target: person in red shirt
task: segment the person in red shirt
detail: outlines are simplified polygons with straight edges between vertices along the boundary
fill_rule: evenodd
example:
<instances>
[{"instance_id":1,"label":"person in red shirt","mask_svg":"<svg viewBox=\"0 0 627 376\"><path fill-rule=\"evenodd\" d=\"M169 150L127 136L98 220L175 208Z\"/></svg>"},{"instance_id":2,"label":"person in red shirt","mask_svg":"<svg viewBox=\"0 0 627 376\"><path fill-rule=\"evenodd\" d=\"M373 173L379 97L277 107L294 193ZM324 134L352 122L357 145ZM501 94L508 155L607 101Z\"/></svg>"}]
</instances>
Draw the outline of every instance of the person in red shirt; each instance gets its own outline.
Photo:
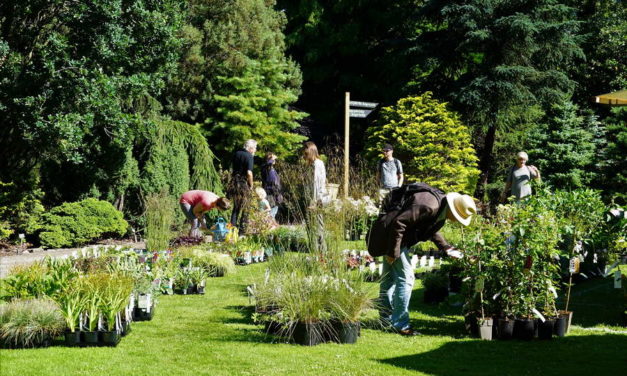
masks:
<instances>
[{"instance_id":1,"label":"person in red shirt","mask_svg":"<svg viewBox=\"0 0 627 376\"><path fill-rule=\"evenodd\" d=\"M199 229L200 227L207 228L204 214L210 210L216 208L220 210L226 210L230 208L230 204L229 200L223 197L220 197L212 192L199 190L191 190L181 195L180 200L180 206L191 225L189 236L200 236Z\"/></svg>"}]
</instances>

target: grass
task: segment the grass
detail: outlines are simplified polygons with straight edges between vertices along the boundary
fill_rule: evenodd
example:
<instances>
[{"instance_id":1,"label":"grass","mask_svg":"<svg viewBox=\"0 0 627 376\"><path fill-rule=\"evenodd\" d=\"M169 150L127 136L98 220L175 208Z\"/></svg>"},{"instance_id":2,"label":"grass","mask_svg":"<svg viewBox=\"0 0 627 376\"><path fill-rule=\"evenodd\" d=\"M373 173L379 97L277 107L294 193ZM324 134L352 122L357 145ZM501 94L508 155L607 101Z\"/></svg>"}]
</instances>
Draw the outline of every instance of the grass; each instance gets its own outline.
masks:
<instances>
[{"instance_id":1,"label":"grass","mask_svg":"<svg viewBox=\"0 0 627 376\"><path fill-rule=\"evenodd\" d=\"M253 325L250 320L251 306L245 293L245 286L264 274L265 263L237 268L237 273L223 278L213 278L208 281L206 296L161 296L153 321L134 323L132 332L115 348L70 348L59 346L42 349L14 350L0 350L0 374L4 376L53 375L322 375L515 375L541 374L545 375L622 374L627 363L627 329L616 326L618 319L612 320L612 312L620 312L622 305L620 290L611 289L611 279L596 280L574 287L575 328L569 336L558 340L525 342L486 342L466 337L459 308L447 305L431 306L422 304L422 287L420 281L416 283L411 309L412 324L424 335L410 338L366 328L356 345L323 344L311 348L276 342L275 338L264 335L260 326ZM583 328L600 326L624 333L611 333ZM595 305L583 305L584 301Z\"/></svg>"}]
</instances>

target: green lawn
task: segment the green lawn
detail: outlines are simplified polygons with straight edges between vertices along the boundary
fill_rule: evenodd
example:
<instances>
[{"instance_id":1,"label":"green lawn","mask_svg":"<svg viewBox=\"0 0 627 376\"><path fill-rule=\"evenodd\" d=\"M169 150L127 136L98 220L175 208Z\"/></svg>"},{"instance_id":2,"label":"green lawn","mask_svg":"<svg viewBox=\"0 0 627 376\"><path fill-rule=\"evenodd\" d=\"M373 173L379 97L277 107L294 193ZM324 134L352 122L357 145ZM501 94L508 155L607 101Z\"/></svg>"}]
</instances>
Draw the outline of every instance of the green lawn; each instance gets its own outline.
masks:
<instances>
[{"instance_id":1,"label":"green lawn","mask_svg":"<svg viewBox=\"0 0 627 376\"><path fill-rule=\"evenodd\" d=\"M627 368L627 329L618 326L621 300L620 292L611 288L611 279L591 281L576 288L573 295L574 323L578 325L569 336L558 340L525 342L485 342L465 336L459 307L423 305L420 281L416 283L411 313L413 325L424 334L420 337L408 338L372 329L362 330L362 336L356 345L325 344L309 348L296 345L277 343L275 338L264 335L259 327L250 322L251 307L244 291L245 286L263 274L265 263L239 268L234 276L211 279L205 296L165 296L161 298L153 321L134 323L132 332L115 348L68 348L59 346L43 349L0 351L0 376L55 375L359 375L567 375L622 374ZM579 327L607 327L615 332Z\"/></svg>"}]
</instances>

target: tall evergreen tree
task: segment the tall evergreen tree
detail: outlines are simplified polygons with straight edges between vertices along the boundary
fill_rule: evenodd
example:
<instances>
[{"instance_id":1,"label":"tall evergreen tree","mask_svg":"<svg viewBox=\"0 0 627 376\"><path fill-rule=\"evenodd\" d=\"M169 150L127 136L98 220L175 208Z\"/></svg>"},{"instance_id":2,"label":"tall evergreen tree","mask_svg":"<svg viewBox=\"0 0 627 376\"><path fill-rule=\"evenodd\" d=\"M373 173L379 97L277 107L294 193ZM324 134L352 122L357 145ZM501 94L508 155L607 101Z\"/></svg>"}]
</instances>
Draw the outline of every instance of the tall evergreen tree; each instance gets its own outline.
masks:
<instances>
[{"instance_id":1,"label":"tall evergreen tree","mask_svg":"<svg viewBox=\"0 0 627 376\"><path fill-rule=\"evenodd\" d=\"M554 0L493 0L432 0L421 10L425 18L440 25L437 30L422 34L418 42L426 56L420 63L421 71L429 71L427 78L421 81L424 87L440 93L450 99L475 129L481 142L480 161L479 166L482 172L476 193L479 198L483 195L482 189L488 182L493 164L493 150L498 131L518 122L516 118L537 104L560 102L564 96L572 93L574 84L564 69L576 59L583 57L578 41L577 33L579 26L574 9Z\"/></svg>"},{"instance_id":2,"label":"tall evergreen tree","mask_svg":"<svg viewBox=\"0 0 627 376\"><path fill-rule=\"evenodd\" d=\"M569 101L553 105L546 113L545 119L530 136L530 147L529 154L534 164L540 169L543 179L557 188L581 188L591 183L598 172L595 165L595 157L601 150L599 141L602 131L596 117L590 115L586 116L578 114L578 107Z\"/></svg>"},{"instance_id":3,"label":"tall evergreen tree","mask_svg":"<svg viewBox=\"0 0 627 376\"><path fill-rule=\"evenodd\" d=\"M298 125L295 121L286 122L285 112L277 110L282 106L285 110L289 104L294 102L300 93L301 78L300 71L295 63L285 55L285 45L283 31L286 22L284 14L274 9L275 2L271 0L188 0L188 13L186 25L181 29L184 40L184 53L180 62L179 73L170 81L170 89L164 99L168 111L175 119L202 124L212 144L218 146L219 152L243 140L233 139L242 136L237 130L244 125L251 126L256 122L239 123L239 118L225 110L229 101L236 101L246 95L240 87L244 84L258 96L263 92L268 103L266 107L275 109L264 114L266 124L273 124L281 132L288 132ZM262 111L263 104L253 103L251 96L251 101L240 101L238 109L247 112ZM274 71L262 78L263 68L272 63ZM251 136L259 136L263 131L258 129L251 131ZM291 113L288 117L299 118L298 114ZM233 133L227 130L233 126Z\"/></svg>"}]
</instances>

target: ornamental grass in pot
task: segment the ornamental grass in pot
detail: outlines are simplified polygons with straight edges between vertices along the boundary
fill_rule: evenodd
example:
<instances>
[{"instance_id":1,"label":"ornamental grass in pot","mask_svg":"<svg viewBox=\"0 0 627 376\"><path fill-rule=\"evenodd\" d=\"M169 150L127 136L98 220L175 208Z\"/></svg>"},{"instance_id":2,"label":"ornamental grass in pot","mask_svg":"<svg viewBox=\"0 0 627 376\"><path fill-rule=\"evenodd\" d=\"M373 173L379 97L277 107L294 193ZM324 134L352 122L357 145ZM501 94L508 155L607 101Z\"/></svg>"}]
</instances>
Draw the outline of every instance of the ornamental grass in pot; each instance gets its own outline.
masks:
<instances>
[{"instance_id":1,"label":"ornamental grass in pot","mask_svg":"<svg viewBox=\"0 0 627 376\"><path fill-rule=\"evenodd\" d=\"M102 313L106 322L106 330L102 334L102 339L104 344L110 346L115 346L119 341L122 329L121 314L127 304L133 288L133 280L129 277L121 275L109 275L104 284L101 297L101 307Z\"/></svg>"},{"instance_id":2,"label":"ornamental grass in pot","mask_svg":"<svg viewBox=\"0 0 627 376\"><path fill-rule=\"evenodd\" d=\"M65 323L64 318L57 304L53 301L47 298L40 298L42 299L15 300L10 303L0 303L0 347L17 348L44 347L50 345L55 337L62 333L65 327Z\"/></svg>"}]
</instances>

